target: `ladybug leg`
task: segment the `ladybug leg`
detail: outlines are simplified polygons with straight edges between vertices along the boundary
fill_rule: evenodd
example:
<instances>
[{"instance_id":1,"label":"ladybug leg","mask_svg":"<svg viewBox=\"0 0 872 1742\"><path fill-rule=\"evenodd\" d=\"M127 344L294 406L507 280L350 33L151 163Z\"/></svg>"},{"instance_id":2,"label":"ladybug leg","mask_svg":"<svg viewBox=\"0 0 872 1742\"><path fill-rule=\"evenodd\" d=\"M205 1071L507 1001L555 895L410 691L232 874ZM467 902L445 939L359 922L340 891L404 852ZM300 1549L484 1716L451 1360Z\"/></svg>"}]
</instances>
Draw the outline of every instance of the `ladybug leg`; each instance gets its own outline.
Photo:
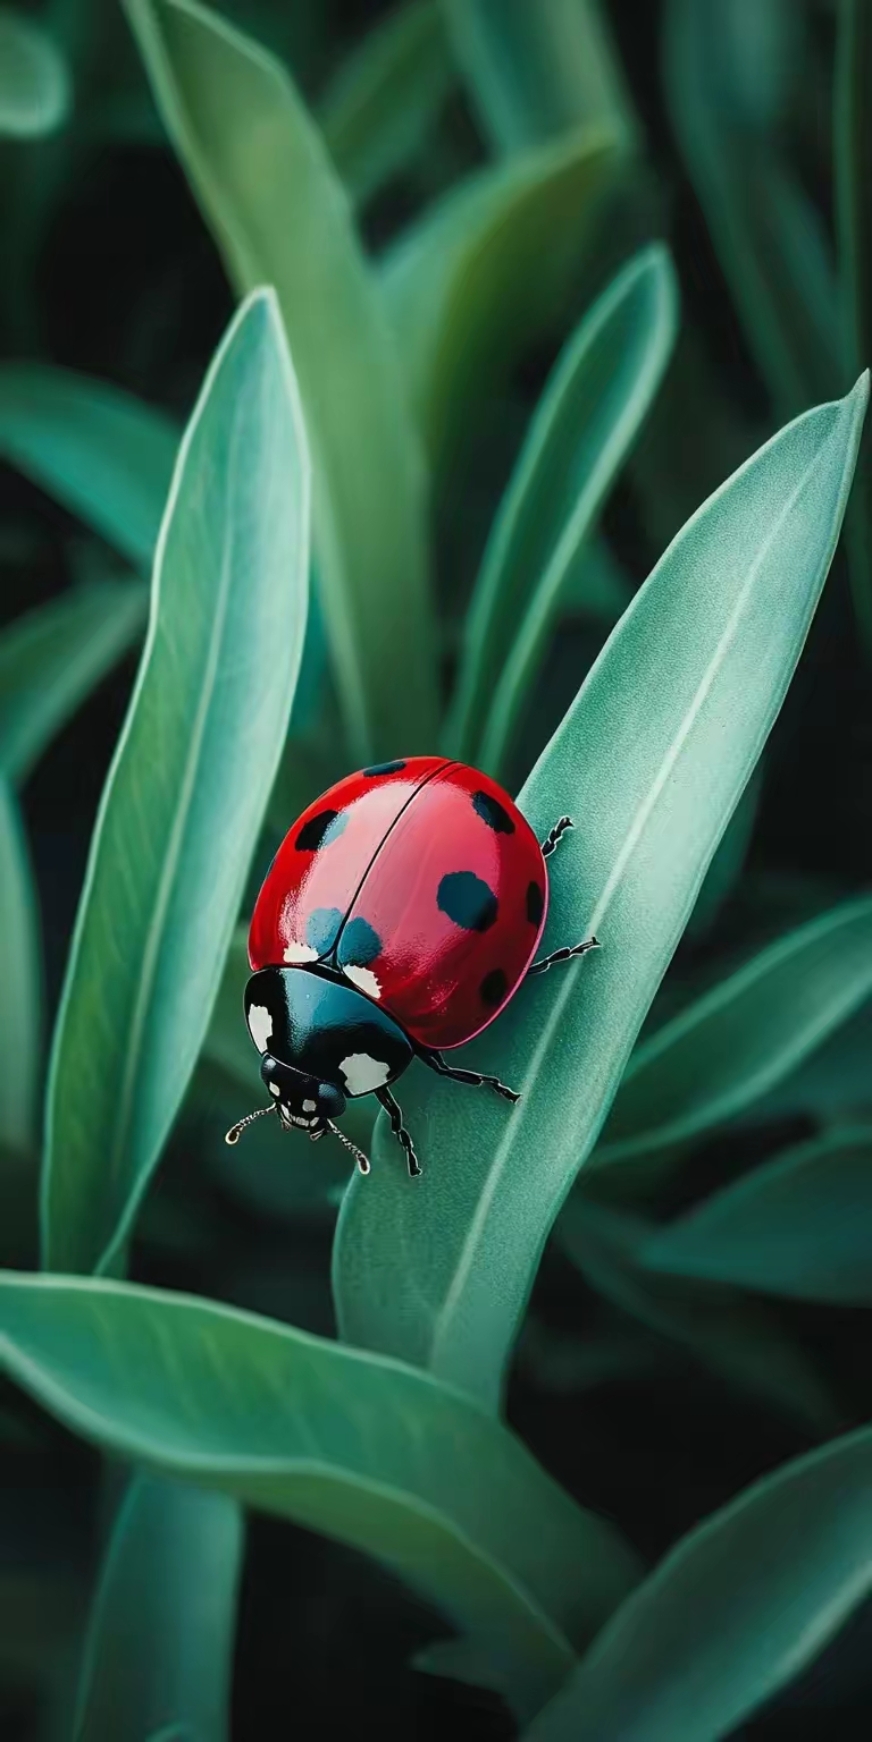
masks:
<instances>
[{"instance_id":1,"label":"ladybug leg","mask_svg":"<svg viewBox=\"0 0 872 1742\"><path fill-rule=\"evenodd\" d=\"M593 949L600 947L599 942L594 936L575 946L566 946L556 950L546 957L532 964L527 971L525 978L547 971L551 966L583 955Z\"/></svg>"},{"instance_id":2,"label":"ladybug leg","mask_svg":"<svg viewBox=\"0 0 872 1742\"><path fill-rule=\"evenodd\" d=\"M419 1176L422 1171L417 1158L410 1133L404 1125L402 1111L398 1103L386 1085L375 1090L376 1097L389 1116L392 1131L405 1152L410 1177Z\"/></svg>"},{"instance_id":3,"label":"ladybug leg","mask_svg":"<svg viewBox=\"0 0 872 1742\"><path fill-rule=\"evenodd\" d=\"M542 849L543 858L547 859L554 851L566 831L574 826L572 819L568 816L562 816L551 830L546 839L542 844Z\"/></svg>"},{"instance_id":4,"label":"ladybug leg","mask_svg":"<svg viewBox=\"0 0 872 1742\"><path fill-rule=\"evenodd\" d=\"M437 1073L453 1080L475 1086L489 1086L499 1094L513 1103L520 1099L520 1094L501 1082L498 1078L470 1070L448 1066L438 1051L428 1049L419 1053L422 1061Z\"/></svg>"}]
</instances>

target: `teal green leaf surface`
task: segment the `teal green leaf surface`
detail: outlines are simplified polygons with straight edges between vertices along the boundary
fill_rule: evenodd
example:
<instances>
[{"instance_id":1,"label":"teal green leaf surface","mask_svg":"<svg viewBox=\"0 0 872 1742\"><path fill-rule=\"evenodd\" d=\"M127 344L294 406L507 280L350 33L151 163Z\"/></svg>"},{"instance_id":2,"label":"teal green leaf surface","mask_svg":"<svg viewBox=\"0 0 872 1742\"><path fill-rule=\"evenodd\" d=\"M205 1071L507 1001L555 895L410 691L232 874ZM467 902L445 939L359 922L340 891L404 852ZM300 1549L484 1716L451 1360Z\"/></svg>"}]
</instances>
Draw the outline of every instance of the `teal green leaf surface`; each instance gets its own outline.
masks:
<instances>
[{"instance_id":1,"label":"teal green leaf surface","mask_svg":"<svg viewBox=\"0 0 872 1742\"><path fill-rule=\"evenodd\" d=\"M350 194L363 203L423 149L427 134L457 77L438 0L412 0L371 29L339 71L320 106L319 119L327 148Z\"/></svg>"},{"instance_id":2,"label":"teal green leaf surface","mask_svg":"<svg viewBox=\"0 0 872 1742\"><path fill-rule=\"evenodd\" d=\"M108 1262L130 1224L178 1108L202 1044L243 890L248 864L286 734L305 632L309 551L309 464L293 372L274 296L260 291L243 305L214 358L183 443L156 554L151 621L134 696L104 791L57 1024L49 1089L47 1150L43 1183L43 1256L49 1268L92 1269Z\"/></svg>"},{"instance_id":3,"label":"teal green leaf surface","mask_svg":"<svg viewBox=\"0 0 872 1742\"><path fill-rule=\"evenodd\" d=\"M0 135L17 139L38 139L52 133L62 124L70 108L71 86L68 67L59 48L50 35L33 19L5 6L0 9Z\"/></svg>"},{"instance_id":4,"label":"teal green leaf surface","mask_svg":"<svg viewBox=\"0 0 872 1742\"><path fill-rule=\"evenodd\" d=\"M407 378L408 388L433 464L443 465L463 423L471 395L527 341L547 316L581 255L603 195L622 155L615 134L594 128L519 156L510 165L481 169L454 188L404 231L382 260L382 286Z\"/></svg>"},{"instance_id":5,"label":"teal green leaf surface","mask_svg":"<svg viewBox=\"0 0 872 1742\"><path fill-rule=\"evenodd\" d=\"M540 1468L518 1439L464 1397L407 1367L204 1300L122 1284L5 1273L0 1281L0 1354L9 1373L68 1426L106 1449L228 1494L260 1510L271 1511L372 1553L440 1607L462 1628L515 1658L515 1687L523 1686L528 1712L559 1684L573 1664L573 1647L586 1641L636 1581L636 1562L612 1527L578 1507Z\"/></svg>"},{"instance_id":6,"label":"teal green leaf surface","mask_svg":"<svg viewBox=\"0 0 872 1742\"><path fill-rule=\"evenodd\" d=\"M684 1538L617 1613L564 1688L523 1734L528 1742L662 1742L717 1742L821 1651L872 1586L872 1433L864 1428L788 1464L756 1484Z\"/></svg>"},{"instance_id":7,"label":"teal green leaf surface","mask_svg":"<svg viewBox=\"0 0 872 1742\"><path fill-rule=\"evenodd\" d=\"M688 926L688 936L695 937L704 935L712 926L740 879L755 826L761 796L763 765L759 762L737 805L708 870Z\"/></svg>"},{"instance_id":8,"label":"teal green leaf surface","mask_svg":"<svg viewBox=\"0 0 872 1742\"><path fill-rule=\"evenodd\" d=\"M160 111L233 280L242 291L267 282L276 288L297 371L313 461L313 523L320 592L338 688L355 756L363 759L431 748L435 731L436 663L428 593L423 459L405 401L400 371L379 292L355 235L346 197L322 140L283 66L217 15L184 0L126 0Z\"/></svg>"},{"instance_id":9,"label":"teal green leaf surface","mask_svg":"<svg viewBox=\"0 0 872 1742\"><path fill-rule=\"evenodd\" d=\"M76 1742L149 1742L154 1732L177 1730L202 1742L226 1742L237 1591L244 1538L239 1506L227 1496L145 1475L135 1475L119 1508L89 1620L73 1734Z\"/></svg>"},{"instance_id":10,"label":"teal green leaf surface","mask_svg":"<svg viewBox=\"0 0 872 1742\"><path fill-rule=\"evenodd\" d=\"M40 1055L42 986L35 885L22 823L14 793L0 775L0 1058L0 1142L13 1150L28 1151L35 1141L36 1089Z\"/></svg>"},{"instance_id":11,"label":"teal green leaf surface","mask_svg":"<svg viewBox=\"0 0 872 1742\"><path fill-rule=\"evenodd\" d=\"M57 733L132 643L144 625L148 601L147 588L137 584L94 583L76 588L12 621L0 634L0 767L10 780L22 782Z\"/></svg>"},{"instance_id":12,"label":"teal green leaf surface","mask_svg":"<svg viewBox=\"0 0 872 1742\"><path fill-rule=\"evenodd\" d=\"M150 567L178 446L179 432L164 414L99 380L45 365L8 363L0 367L0 454L108 541L137 567Z\"/></svg>"},{"instance_id":13,"label":"teal green leaf surface","mask_svg":"<svg viewBox=\"0 0 872 1742\"><path fill-rule=\"evenodd\" d=\"M839 390L845 376L838 350L838 312L835 278L821 216L785 157L757 91L767 78L777 79L789 63L789 51L774 33L795 28L794 8L761 6L739 12L731 0L712 0L702 9L695 0L667 0L664 33L664 79L675 135L757 364L783 417Z\"/></svg>"},{"instance_id":14,"label":"teal green leaf surface","mask_svg":"<svg viewBox=\"0 0 872 1742\"><path fill-rule=\"evenodd\" d=\"M683 1277L717 1281L773 1295L843 1305L872 1305L872 1128L841 1128L786 1152L715 1194L652 1238L645 1247L645 1262L653 1270Z\"/></svg>"},{"instance_id":15,"label":"teal green leaf surface","mask_svg":"<svg viewBox=\"0 0 872 1742\"><path fill-rule=\"evenodd\" d=\"M334 1258L335 1294L344 1337L424 1365L496 1406L509 1354L549 1230L602 1125L645 1016L694 905L706 869L781 707L835 549L850 485L869 390L865 377L846 399L810 411L771 440L703 505L674 541L623 617L520 795L520 805L541 838L563 812L579 819L553 859L547 949L596 934L603 948L530 984L463 1060L497 1073L523 1096L514 1108L477 1090L410 1077L401 1098L425 1171L412 1189L379 1117L372 1176L349 1186L340 1216Z\"/></svg>"},{"instance_id":16,"label":"teal green leaf surface","mask_svg":"<svg viewBox=\"0 0 872 1742\"><path fill-rule=\"evenodd\" d=\"M655 393L675 340L678 289L668 251L656 244L630 261L595 304L562 352L535 412L525 445L499 508L472 599L454 706L448 728L449 752L497 773L548 639L560 601L582 559L593 523Z\"/></svg>"},{"instance_id":17,"label":"teal green leaf surface","mask_svg":"<svg viewBox=\"0 0 872 1742\"><path fill-rule=\"evenodd\" d=\"M872 996L872 896L843 904L777 941L658 1030L632 1057L596 1151L596 1165L627 1159L685 1141L734 1116L775 1087Z\"/></svg>"}]
</instances>

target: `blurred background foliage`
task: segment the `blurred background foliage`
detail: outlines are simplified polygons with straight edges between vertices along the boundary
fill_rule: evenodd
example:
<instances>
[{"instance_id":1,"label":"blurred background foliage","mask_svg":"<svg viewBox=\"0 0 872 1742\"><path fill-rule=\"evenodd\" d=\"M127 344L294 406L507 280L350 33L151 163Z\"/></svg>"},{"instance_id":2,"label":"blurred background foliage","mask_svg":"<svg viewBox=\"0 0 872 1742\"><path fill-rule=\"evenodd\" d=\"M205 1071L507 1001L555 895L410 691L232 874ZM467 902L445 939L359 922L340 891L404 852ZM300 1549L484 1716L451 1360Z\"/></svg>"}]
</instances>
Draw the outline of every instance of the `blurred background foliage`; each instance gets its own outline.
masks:
<instances>
[{"instance_id":1,"label":"blurred background foliage","mask_svg":"<svg viewBox=\"0 0 872 1742\"><path fill-rule=\"evenodd\" d=\"M633 591L698 504L788 417L845 391L870 356L869 9L862 0L601 0L413 0L403 8L366 0L239 0L222 13L288 67L344 185L369 261L343 314L329 303L346 230L323 213L317 137L302 127L295 166L247 166L275 247L240 226L234 165L211 181L196 165L221 108L219 65L203 99L194 46L189 88L154 105L161 71L145 8L102 0L22 4L0 11L0 609L0 953L6 985L2 1006L3 1264L37 1266L36 1107L97 805L131 690L145 618L147 574L179 436L240 286L284 275L311 441L342 471L377 463L382 482L314 507L339 536L324 540L292 727L248 893L296 810L364 756L430 749L439 702L423 675L435 644L452 748L521 785ZM756 1477L869 1416L872 936L863 902L826 916L868 879L872 801L872 488L864 450L843 546L785 709L722 844L597 1155L622 1167L590 1169L546 1252L510 1379L508 1419L567 1489L617 1521L648 1562ZM382 1735L509 1737L514 1723L498 1696L411 1666L442 1623L371 1563L313 1533L253 1515L242 1572L232 1694L234 1739L276 1737L316 1712L307 1734L337 1735L365 1717ZM221 1138L258 1083L238 1013L243 947L237 939L202 1059L137 1227L131 1269L137 1279L205 1294L331 1336L329 1252L344 1169L299 1171L262 1125L239 1156ZM0 1392L0 1730L5 1739L66 1736L87 1607L120 1486L116 1473L9 1387ZM862 1606L820 1659L740 1731L755 1742L868 1734L870 1608ZM411 390L408 425L394 427L371 387L394 340ZM745 963L766 983L765 1046L743 1060ZM498 584L516 608L523 644L494 648L487 597ZM822 964L804 1021L782 1035L778 1015L797 998L796 956ZM680 283L681 315L649 289L655 244L668 243ZM416 611L422 648L407 645L401 601L424 593L428 568L436 621ZM251 130L295 94L252 84ZM716 986L715 1004L683 1053L682 1012ZM306 359L337 343L332 375ZM371 1117L357 1108L351 1134L368 1142ZM530 572L548 582L530 609Z\"/></svg>"}]
</instances>

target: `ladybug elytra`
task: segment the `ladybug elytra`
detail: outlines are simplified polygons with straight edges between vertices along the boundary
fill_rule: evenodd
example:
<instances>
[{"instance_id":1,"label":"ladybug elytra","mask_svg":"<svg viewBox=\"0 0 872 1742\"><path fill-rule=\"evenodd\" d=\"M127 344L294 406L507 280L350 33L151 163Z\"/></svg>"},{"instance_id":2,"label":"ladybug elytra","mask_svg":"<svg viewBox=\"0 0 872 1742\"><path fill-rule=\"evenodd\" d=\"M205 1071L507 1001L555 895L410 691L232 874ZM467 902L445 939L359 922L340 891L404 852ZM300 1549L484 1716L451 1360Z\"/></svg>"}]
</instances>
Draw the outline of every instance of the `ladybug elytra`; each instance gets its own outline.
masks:
<instances>
[{"instance_id":1,"label":"ladybug elytra","mask_svg":"<svg viewBox=\"0 0 872 1742\"><path fill-rule=\"evenodd\" d=\"M467 1084L488 1086L513 1103L520 1097L496 1078L448 1064L442 1054L470 1040L495 1020L526 978L596 947L594 937L535 961L549 903L546 861L572 821L563 816L542 845L508 794L493 780L468 766L442 758L417 756L367 768L342 780L310 805L289 831L274 857L255 904L249 935L250 977L244 995L245 1016L272 1103L241 1119L226 1135L231 1144L254 1118L275 1111L285 1128L300 1127L315 1141L329 1130L353 1153L361 1173L369 1172L369 1160L335 1124L348 1100L373 1092L386 1112L414 1177L422 1171L391 1086L415 1057L439 1074Z\"/></svg>"}]
</instances>

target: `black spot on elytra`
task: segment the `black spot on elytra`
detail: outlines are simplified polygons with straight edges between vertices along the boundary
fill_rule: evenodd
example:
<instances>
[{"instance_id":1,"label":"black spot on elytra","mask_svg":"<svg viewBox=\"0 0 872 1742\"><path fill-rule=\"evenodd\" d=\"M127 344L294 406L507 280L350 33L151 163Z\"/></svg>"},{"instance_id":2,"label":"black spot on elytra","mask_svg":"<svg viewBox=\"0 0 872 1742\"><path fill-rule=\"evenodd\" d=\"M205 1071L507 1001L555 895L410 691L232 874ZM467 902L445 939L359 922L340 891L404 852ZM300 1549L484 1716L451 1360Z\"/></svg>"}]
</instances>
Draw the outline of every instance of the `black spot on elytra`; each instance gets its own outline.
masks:
<instances>
[{"instance_id":1,"label":"black spot on elytra","mask_svg":"<svg viewBox=\"0 0 872 1742\"><path fill-rule=\"evenodd\" d=\"M480 818L496 833L513 834L515 827L513 820L500 802L492 795L480 790L471 796L473 807Z\"/></svg>"},{"instance_id":2,"label":"black spot on elytra","mask_svg":"<svg viewBox=\"0 0 872 1742\"><path fill-rule=\"evenodd\" d=\"M338 837L344 830L347 820L347 812L326 809L308 820L299 831L295 843L296 850L314 851Z\"/></svg>"},{"instance_id":3,"label":"black spot on elytra","mask_svg":"<svg viewBox=\"0 0 872 1742\"><path fill-rule=\"evenodd\" d=\"M507 979L503 969L497 968L487 974L482 980L479 988L480 996L484 1004L491 1007L495 1007L502 1003L505 997L507 988Z\"/></svg>"},{"instance_id":4,"label":"black spot on elytra","mask_svg":"<svg viewBox=\"0 0 872 1742\"><path fill-rule=\"evenodd\" d=\"M342 911L337 908L317 908L310 914L306 926L306 942L321 955L326 954L333 945L343 917Z\"/></svg>"},{"instance_id":5,"label":"black spot on elytra","mask_svg":"<svg viewBox=\"0 0 872 1742\"><path fill-rule=\"evenodd\" d=\"M526 898L526 906L527 918L531 924L538 927L541 921L544 909L544 897L543 892L539 884L534 880L529 883Z\"/></svg>"},{"instance_id":6,"label":"black spot on elytra","mask_svg":"<svg viewBox=\"0 0 872 1742\"><path fill-rule=\"evenodd\" d=\"M377 932L364 918L359 916L350 920L344 929L341 937L337 954L341 965L367 967L382 951L382 942Z\"/></svg>"},{"instance_id":7,"label":"black spot on elytra","mask_svg":"<svg viewBox=\"0 0 872 1742\"><path fill-rule=\"evenodd\" d=\"M497 897L485 882L469 870L447 873L441 880L437 892L437 905L454 923L467 930L484 931L494 924L497 917L498 906Z\"/></svg>"},{"instance_id":8,"label":"black spot on elytra","mask_svg":"<svg viewBox=\"0 0 872 1742\"><path fill-rule=\"evenodd\" d=\"M362 772L365 778L374 778L403 770L407 763L403 760L397 760L382 763L365 768Z\"/></svg>"}]
</instances>

